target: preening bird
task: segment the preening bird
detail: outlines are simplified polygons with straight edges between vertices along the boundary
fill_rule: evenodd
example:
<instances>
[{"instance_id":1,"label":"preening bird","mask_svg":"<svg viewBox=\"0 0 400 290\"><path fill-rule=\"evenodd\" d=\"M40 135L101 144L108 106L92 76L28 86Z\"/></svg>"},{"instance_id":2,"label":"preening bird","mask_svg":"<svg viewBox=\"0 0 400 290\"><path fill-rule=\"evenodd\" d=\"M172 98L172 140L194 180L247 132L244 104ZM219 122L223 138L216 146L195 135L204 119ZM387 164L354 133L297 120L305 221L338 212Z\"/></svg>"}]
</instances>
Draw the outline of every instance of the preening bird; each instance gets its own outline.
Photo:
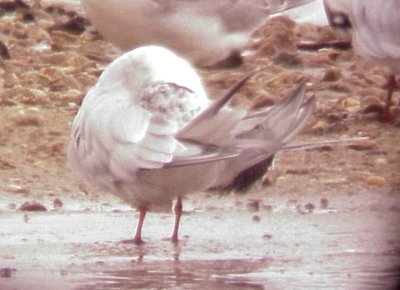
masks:
<instances>
[{"instance_id":1,"label":"preening bird","mask_svg":"<svg viewBox=\"0 0 400 290\"><path fill-rule=\"evenodd\" d=\"M357 54L366 59L372 60L378 64L386 66L390 68L392 73L390 75L386 86L388 90L384 110L384 118L389 122L392 118L390 109L393 92L398 86L395 75L400 73L400 35L399 31L400 23L400 0L373 1L365 0L324 0L325 9L330 23L334 28L344 30L351 31L353 45Z\"/></svg>"},{"instance_id":2,"label":"preening bird","mask_svg":"<svg viewBox=\"0 0 400 290\"><path fill-rule=\"evenodd\" d=\"M195 0L100 0L80 0L88 19L105 38L125 51L145 45L159 45L171 49L191 62L199 66L213 66L232 56L237 56L238 50L248 42L252 33L272 14L280 12L315 0Z\"/></svg>"},{"instance_id":3,"label":"preening bird","mask_svg":"<svg viewBox=\"0 0 400 290\"><path fill-rule=\"evenodd\" d=\"M229 90L225 95L213 102L209 100L198 75L187 61L164 48L156 46L145 46L126 53L115 60L105 69L95 86L87 93L73 122L71 140L68 149L68 158L71 166L78 176L119 197L126 202L139 209L140 215L134 242L142 243L141 231L146 212L153 205L165 203L177 198L175 209L175 224L171 240L177 243L179 223L182 211L182 197L187 194L202 192L208 190L245 192L266 173L275 153L289 144L306 123L313 111L315 104L314 97L305 100L305 84L301 84L284 98L268 109L252 112L231 108L226 105L236 92L252 75L247 75Z\"/></svg>"}]
</instances>

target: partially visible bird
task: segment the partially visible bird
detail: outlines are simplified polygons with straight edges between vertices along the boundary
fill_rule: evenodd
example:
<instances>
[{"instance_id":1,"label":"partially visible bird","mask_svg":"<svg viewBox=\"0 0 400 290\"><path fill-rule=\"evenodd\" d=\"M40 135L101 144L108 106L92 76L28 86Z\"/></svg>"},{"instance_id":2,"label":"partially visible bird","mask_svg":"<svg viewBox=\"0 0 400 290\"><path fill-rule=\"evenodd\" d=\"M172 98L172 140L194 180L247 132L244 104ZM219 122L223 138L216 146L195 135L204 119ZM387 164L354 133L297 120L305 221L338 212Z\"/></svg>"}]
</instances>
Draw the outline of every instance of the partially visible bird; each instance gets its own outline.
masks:
<instances>
[{"instance_id":1,"label":"partially visible bird","mask_svg":"<svg viewBox=\"0 0 400 290\"><path fill-rule=\"evenodd\" d=\"M145 45L159 45L171 49L197 65L202 67L217 65L227 59L239 61L238 52L249 40L252 33L272 14L310 2L315 0L185 0L86 0L80 1L88 18L100 33L108 40L124 50L128 50Z\"/></svg>"},{"instance_id":2,"label":"partially visible bird","mask_svg":"<svg viewBox=\"0 0 400 290\"><path fill-rule=\"evenodd\" d=\"M175 225L171 240L178 242L178 230L182 209L182 195L210 190L244 192L265 175L275 153L289 144L306 123L315 107L315 98L305 99L305 84L301 84L271 108L252 113L242 110L229 108L226 104L251 75L246 76L234 86L221 98L213 102L209 100L198 75L188 62L166 49L158 46L146 46L130 51L116 59L104 70L97 83L86 95L74 120L68 154L70 165L77 175L120 197L124 201L139 209L140 215L134 242L138 244L142 242L141 231L146 212L154 205L165 203L177 198L175 209Z\"/></svg>"},{"instance_id":3,"label":"partially visible bird","mask_svg":"<svg viewBox=\"0 0 400 290\"><path fill-rule=\"evenodd\" d=\"M387 89L387 95L384 109L383 116L386 121L391 121L392 117L390 107L394 90L398 88L396 78L396 74L400 74L400 12L400 0L373 1L365 0L324 0L325 10L331 26L336 29L350 32L352 36L352 40L355 50L360 56L390 68L392 73L389 77L386 85Z\"/></svg>"}]
</instances>

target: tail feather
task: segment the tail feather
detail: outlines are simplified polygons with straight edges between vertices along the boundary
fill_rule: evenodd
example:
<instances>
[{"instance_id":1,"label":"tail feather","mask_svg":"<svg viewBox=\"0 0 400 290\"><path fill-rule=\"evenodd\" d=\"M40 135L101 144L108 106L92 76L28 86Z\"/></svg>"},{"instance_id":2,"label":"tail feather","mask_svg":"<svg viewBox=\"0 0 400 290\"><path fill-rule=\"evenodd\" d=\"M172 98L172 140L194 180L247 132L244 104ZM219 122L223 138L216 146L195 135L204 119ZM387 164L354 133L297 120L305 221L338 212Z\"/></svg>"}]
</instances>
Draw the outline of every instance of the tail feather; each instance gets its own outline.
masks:
<instances>
[{"instance_id":1,"label":"tail feather","mask_svg":"<svg viewBox=\"0 0 400 290\"><path fill-rule=\"evenodd\" d=\"M238 156L232 159L228 160L223 171L229 172L229 174L223 174L220 178L220 183L216 188L226 191L234 191L242 193L250 189L253 184L262 179L272 162L274 154L279 150L285 147L305 125L314 109L316 101L313 96L304 102L305 92L305 84L303 82L284 98L269 109L256 113L248 115L241 120L235 128L234 146L241 151Z\"/></svg>"},{"instance_id":2,"label":"tail feather","mask_svg":"<svg viewBox=\"0 0 400 290\"><path fill-rule=\"evenodd\" d=\"M292 140L305 125L314 110L316 102L314 96L304 102L305 88L304 82L303 82L284 98L269 109L249 115L235 128L234 132L237 136L239 147L243 146L246 148L252 143L262 145L262 142L265 142L264 148L269 150L278 149Z\"/></svg>"}]
</instances>

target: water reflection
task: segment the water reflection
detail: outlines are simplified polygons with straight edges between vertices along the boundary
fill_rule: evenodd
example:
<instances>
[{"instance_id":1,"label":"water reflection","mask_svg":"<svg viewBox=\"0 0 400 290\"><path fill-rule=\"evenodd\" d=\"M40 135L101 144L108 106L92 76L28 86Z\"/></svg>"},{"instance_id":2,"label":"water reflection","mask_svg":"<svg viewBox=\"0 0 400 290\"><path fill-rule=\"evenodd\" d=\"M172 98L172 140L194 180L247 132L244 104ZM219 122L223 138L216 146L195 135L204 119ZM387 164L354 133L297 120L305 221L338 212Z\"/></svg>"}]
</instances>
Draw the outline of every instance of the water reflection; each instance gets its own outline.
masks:
<instances>
[{"instance_id":1,"label":"water reflection","mask_svg":"<svg viewBox=\"0 0 400 290\"><path fill-rule=\"evenodd\" d=\"M365 252L343 251L319 254L317 247L314 252L308 251L295 253L287 248L286 254L278 253L272 253L261 258L227 258L223 250L217 259L210 257L207 247L196 247L197 258L188 258L187 252L193 251L193 245L189 242L184 242L176 246L166 243L146 243L139 246L131 245L127 246L116 242L102 245L109 250L103 253L105 257L109 256L120 257L129 257L129 261L118 261L103 263L91 263L92 267L88 272L93 273L86 279L81 279L76 290L107 289L254 289L296 289L296 285L303 287L307 284L307 289L397 289L400 273L400 264L399 245L393 244L388 251ZM101 248L100 244L98 249L93 252L97 258L101 257L97 251ZM386 268L382 265L393 265Z\"/></svg>"},{"instance_id":2,"label":"water reflection","mask_svg":"<svg viewBox=\"0 0 400 290\"><path fill-rule=\"evenodd\" d=\"M265 271L271 261L267 259L249 261L237 259L227 260L216 260L212 261L202 260L193 260L179 261L179 249L173 255L173 261L159 261L147 262L143 260L144 256L140 255L128 266L122 268L100 269L95 279L89 279L76 289L78 290L103 289L211 289L264 289L267 284L266 278L261 278L245 277L248 274Z\"/></svg>"},{"instance_id":3,"label":"water reflection","mask_svg":"<svg viewBox=\"0 0 400 290\"><path fill-rule=\"evenodd\" d=\"M235 258L229 259L210 259L206 252L202 258L201 251L197 251L198 257L194 259L185 257L185 253L191 250L191 245L186 240L182 240L178 245L173 245L167 242L157 243L148 242L142 245L124 244L116 242L112 243L103 243L87 249L87 259L91 260L113 256L122 259L129 257L129 262L116 261L110 264L108 258L106 263L90 263L96 265L89 270L93 273L91 278L81 280L76 290L105 289L199 289L199 286L203 289L264 289L267 282L265 277L250 277L255 273L263 273L269 266L272 260L268 258L250 259ZM80 251L85 250L80 247ZM206 248L202 250L207 252Z\"/></svg>"}]
</instances>

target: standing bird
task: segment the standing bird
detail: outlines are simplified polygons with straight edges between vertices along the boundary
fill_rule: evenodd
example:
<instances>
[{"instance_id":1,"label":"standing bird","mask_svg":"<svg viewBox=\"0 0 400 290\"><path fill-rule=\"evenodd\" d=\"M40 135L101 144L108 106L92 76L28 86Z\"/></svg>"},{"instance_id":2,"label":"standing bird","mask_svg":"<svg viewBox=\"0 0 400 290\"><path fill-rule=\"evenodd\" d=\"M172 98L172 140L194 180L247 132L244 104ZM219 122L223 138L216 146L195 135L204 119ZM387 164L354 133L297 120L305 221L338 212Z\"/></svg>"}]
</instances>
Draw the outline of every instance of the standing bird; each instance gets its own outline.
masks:
<instances>
[{"instance_id":1,"label":"standing bird","mask_svg":"<svg viewBox=\"0 0 400 290\"><path fill-rule=\"evenodd\" d=\"M159 45L171 49L197 65L204 67L218 65L226 59L233 61L240 62L238 50L248 42L252 33L273 13L283 11L315 0L313 0L182 0L80 0L88 19L105 38L125 51L145 45Z\"/></svg>"},{"instance_id":2,"label":"standing bird","mask_svg":"<svg viewBox=\"0 0 400 290\"><path fill-rule=\"evenodd\" d=\"M391 121L392 117L390 109L393 92L398 86L395 75L400 73L400 0L371 1L369 0L324 0L325 9L330 24L333 28L345 31L351 31L353 45L357 53L362 57L373 61L381 65L387 66L392 70L386 85L387 91L387 95L383 114L384 120Z\"/></svg>"},{"instance_id":3,"label":"standing bird","mask_svg":"<svg viewBox=\"0 0 400 290\"><path fill-rule=\"evenodd\" d=\"M198 75L188 62L166 49L158 46L146 46L128 52L118 58L105 69L95 86L87 93L73 122L71 139L68 149L68 159L73 170L81 177L116 195L126 202L138 208L140 215L134 242L138 244L142 243L141 231L146 212L153 205L169 202L176 197L175 214L175 224L171 240L177 243L179 223L182 211L182 197L186 194L214 190L244 192L265 174L275 153L289 143L305 125L315 107L315 98L304 100L305 87L302 83L286 97L269 109L253 113L227 107L226 104L251 75L247 76L230 89L223 97L213 102L208 99Z\"/></svg>"}]
</instances>

